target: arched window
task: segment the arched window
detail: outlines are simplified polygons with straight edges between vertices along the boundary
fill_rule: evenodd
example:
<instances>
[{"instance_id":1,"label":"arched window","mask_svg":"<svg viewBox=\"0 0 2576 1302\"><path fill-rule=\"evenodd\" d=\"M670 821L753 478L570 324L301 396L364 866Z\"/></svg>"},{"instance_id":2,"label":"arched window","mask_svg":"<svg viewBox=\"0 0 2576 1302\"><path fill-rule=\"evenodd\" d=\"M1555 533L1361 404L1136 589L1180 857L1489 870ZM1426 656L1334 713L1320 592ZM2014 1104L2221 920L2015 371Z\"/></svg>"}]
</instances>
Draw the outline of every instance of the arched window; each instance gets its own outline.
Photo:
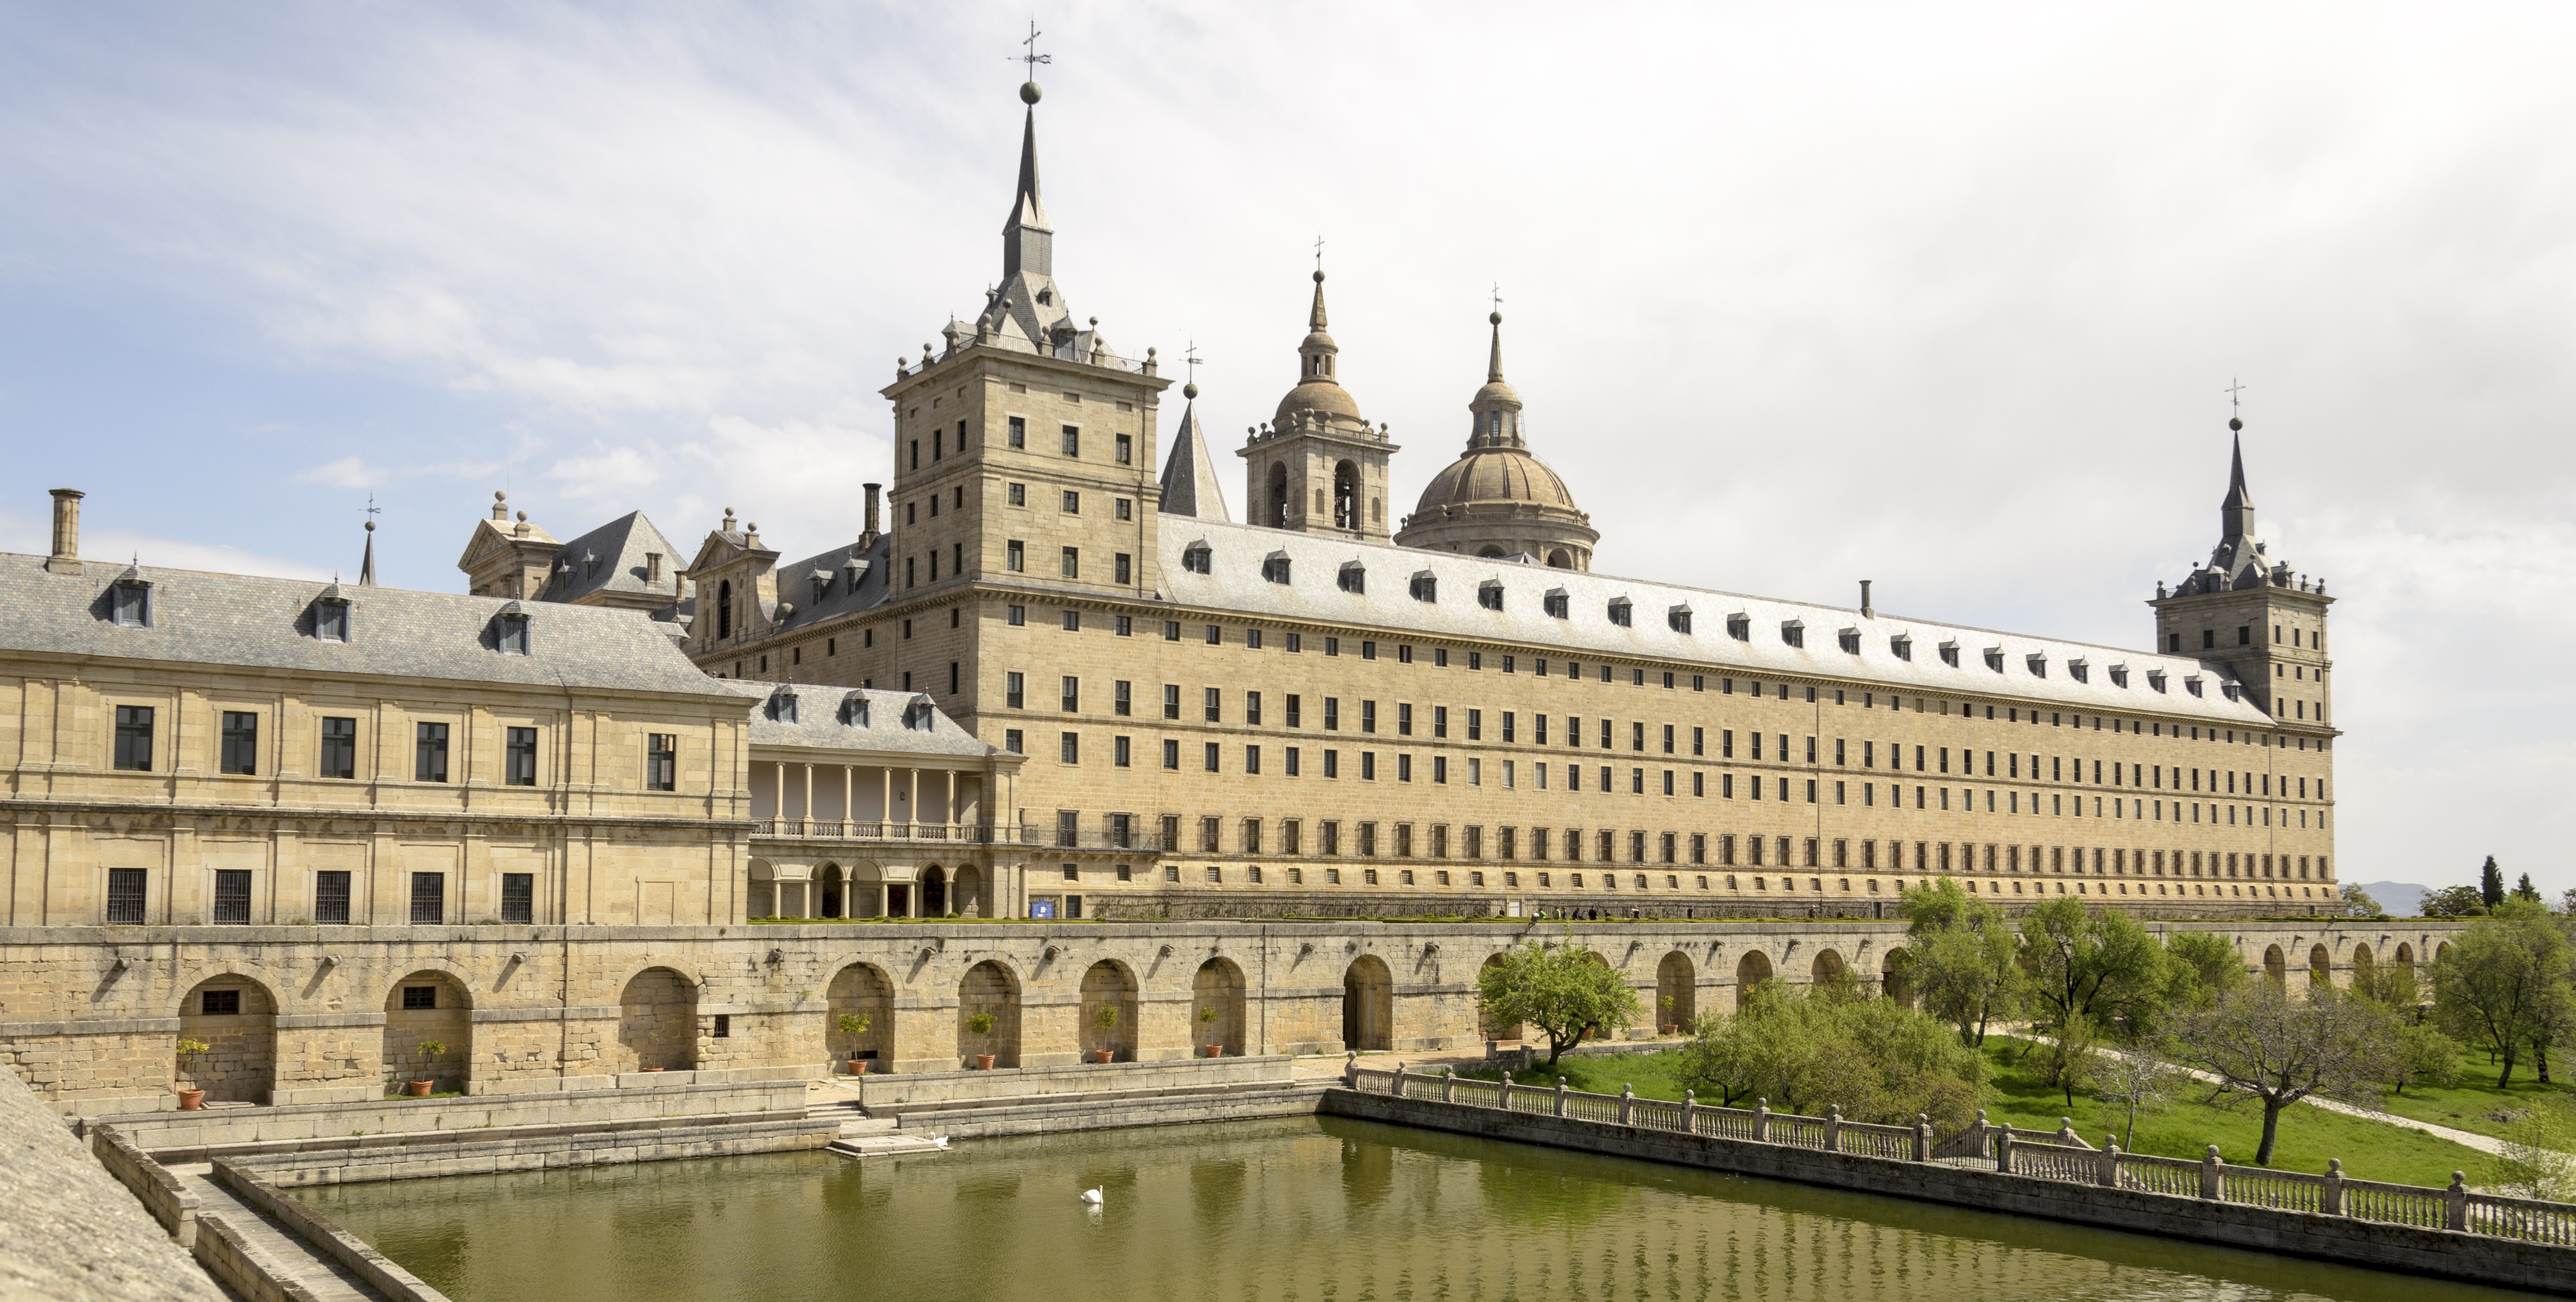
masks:
<instances>
[{"instance_id":1,"label":"arched window","mask_svg":"<svg viewBox=\"0 0 2576 1302\"><path fill-rule=\"evenodd\" d=\"M1357 466L1346 460L1337 465L1334 474L1332 517L1335 527L1349 529L1361 527L1358 505L1359 486Z\"/></svg>"},{"instance_id":2,"label":"arched window","mask_svg":"<svg viewBox=\"0 0 2576 1302\"><path fill-rule=\"evenodd\" d=\"M717 637L728 638L732 635L733 618L731 586L729 580L720 582L717 597Z\"/></svg>"},{"instance_id":3,"label":"arched window","mask_svg":"<svg viewBox=\"0 0 2576 1302\"><path fill-rule=\"evenodd\" d=\"M1269 510L1263 522L1273 527L1287 528L1290 500L1287 469L1283 464L1273 464L1269 476Z\"/></svg>"}]
</instances>

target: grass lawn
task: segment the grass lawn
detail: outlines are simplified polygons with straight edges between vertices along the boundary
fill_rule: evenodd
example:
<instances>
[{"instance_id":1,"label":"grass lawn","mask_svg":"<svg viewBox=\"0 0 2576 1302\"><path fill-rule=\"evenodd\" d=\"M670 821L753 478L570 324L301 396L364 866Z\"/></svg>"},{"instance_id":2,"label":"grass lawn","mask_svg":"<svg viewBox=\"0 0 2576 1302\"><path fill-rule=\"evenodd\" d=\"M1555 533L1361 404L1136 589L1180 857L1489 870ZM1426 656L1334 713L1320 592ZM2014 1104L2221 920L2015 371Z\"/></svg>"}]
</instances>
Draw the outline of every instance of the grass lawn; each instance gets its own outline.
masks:
<instances>
[{"instance_id":1,"label":"grass lawn","mask_svg":"<svg viewBox=\"0 0 2576 1302\"><path fill-rule=\"evenodd\" d=\"M2485 1155L2422 1132L2300 1104L2283 1113L2273 1166L2280 1169L2322 1173L2334 1157L2353 1178L2439 1187L2447 1186L2454 1170L2468 1171L2476 1183ZM2020 1041L1990 1035L1986 1049L1992 1073L1986 1106L1990 1120L2052 1132L2068 1116L2087 1142L2099 1146L2105 1135L2123 1132L2118 1111L2080 1093L2072 1107L2019 1062ZM2219 1144L2223 1160L2250 1165L2260 1138L2260 1106L2227 1109L2204 1103L2205 1087L2185 1094L2165 1112L2140 1116L2132 1151L2197 1160L2209 1143ZM1679 1053L1666 1052L1648 1055L1568 1056L1553 1071L1543 1068L1515 1075L1515 1083L1551 1089L1560 1074L1571 1089L1616 1095L1624 1084L1633 1085L1639 1097L1680 1100ZM1496 1080L1499 1071L1482 1069L1461 1074Z\"/></svg>"},{"instance_id":2,"label":"grass lawn","mask_svg":"<svg viewBox=\"0 0 2576 1302\"><path fill-rule=\"evenodd\" d=\"M2465 1050L2459 1064L2459 1085L2445 1089L2416 1085L2386 1100L2387 1111L2404 1117L2500 1138L2507 1124L2493 1114L2522 1109L2538 1099L2553 1096L2563 1097L2576 1092L2564 1083L2541 1086L2528 1053L2518 1057L2511 1086L2503 1091L2494 1087L2499 1068L2483 1047ZM2553 1076L2562 1081L2576 1071L2576 1062L2561 1058L2552 1062Z\"/></svg>"}]
</instances>

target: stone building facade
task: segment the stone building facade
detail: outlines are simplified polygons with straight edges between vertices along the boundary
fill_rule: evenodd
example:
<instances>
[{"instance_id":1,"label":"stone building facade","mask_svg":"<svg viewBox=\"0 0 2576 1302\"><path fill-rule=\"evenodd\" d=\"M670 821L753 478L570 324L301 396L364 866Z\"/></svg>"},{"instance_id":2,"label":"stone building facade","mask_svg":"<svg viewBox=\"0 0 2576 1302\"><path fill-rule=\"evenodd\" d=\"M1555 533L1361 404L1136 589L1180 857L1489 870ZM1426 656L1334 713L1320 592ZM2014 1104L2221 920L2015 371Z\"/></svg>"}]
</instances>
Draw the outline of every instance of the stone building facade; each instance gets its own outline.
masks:
<instances>
[{"instance_id":1,"label":"stone building facade","mask_svg":"<svg viewBox=\"0 0 2576 1302\"><path fill-rule=\"evenodd\" d=\"M1005 247L1005 285L888 384L897 454L882 531L873 504L855 542L788 562L727 515L687 570L695 599L667 609L707 672L923 691L980 739L1027 755L1020 818L1045 830L1044 890L1123 915L1588 911L1694 914L1878 911L1906 884L1945 874L2007 904L2064 893L2169 914L2336 911L2324 591L2261 552L2239 462L2214 562L2156 601L2157 646L2145 651L1980 629L1873 609L1790 602L1592 573L1590 521L1526 444L1521 397L1502 381L1498 318L1486 385L1472 397L1470 446L1391 537L1381 519L1388 432L1361 419L1317 286L1294 386L1242 449L1250 524L1230 521L1194 402L1163 455L1157 361L1124 359L1066 306L1037 194L1033 107Z\"/></svg>"}]
</instances>

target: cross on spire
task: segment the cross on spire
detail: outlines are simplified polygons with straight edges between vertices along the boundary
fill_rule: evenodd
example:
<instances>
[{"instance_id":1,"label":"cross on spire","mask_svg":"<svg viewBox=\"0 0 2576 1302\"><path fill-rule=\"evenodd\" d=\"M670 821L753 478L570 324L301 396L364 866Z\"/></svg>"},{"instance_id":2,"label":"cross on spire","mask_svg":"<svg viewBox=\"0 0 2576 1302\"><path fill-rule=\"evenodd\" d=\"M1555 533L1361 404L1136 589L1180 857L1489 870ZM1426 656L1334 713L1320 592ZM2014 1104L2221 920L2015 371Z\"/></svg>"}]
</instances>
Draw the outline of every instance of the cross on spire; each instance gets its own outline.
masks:
<instances>
[{"instance_id":1,"label":"cross on spire","mask_svg":"<svg viewBox=\"0 0 2576 1302\"><path fill-rule=\"evenodd\" d=\"M1034 68L1041 64L1051 64L1051 56L1036 52L1034 43L1042 35L1032 19L1029 25L1029 35L1022 43L1026 48L1026 52L1020 56L1009 56L1011 61L1020 61L1027 65L1029 80L1034 81Z\"/></svg>"},{"instance_id":2,"label":"cross on spire","mask_svg":"<svg viewBox=\"0 0 2576 1302\"><path fill-rule=\"evenodd\" d=\"M1498 314L1502 299L1499 293L1499 284L1495 281L1491 295L1493 310Z\"/></svg>"},{"instance_id":3,"label":"cross on spire","mask_svg":"<svg viewBox=\"0 0 2576 1302\"><path fill-rule=\"evenodd\" d=\"M1187 383L1194 386L1195 382L1195 370L1202 360L1196 354L1195 344L1193 339L1185 350L1185 363L1188 369Z\"/></svg>"},{"instance_id":4,"label":"cross on spire","mask_svg":"<svg viewBox=\"0 0 2576 1302\"><path fill-rule=\"evenodd\" d=\"M2232 377L2230 386L2224 391L2229 393L2231 398L2231 418L2241 417L2241 393L2246 386L2242 385L2240 381Z\"/></svg>"},{"instance_id":5,"label":"cross on spire","mask_svg":"<svg viewBox=\"0 0 2576 1302\"><path fill-rule=\"evenodd\" d=\"M1315 243L1315 252L1317 271L1322 271L1321 262L1325 240L1320 234Z\"/></svg>"}]
</instances>

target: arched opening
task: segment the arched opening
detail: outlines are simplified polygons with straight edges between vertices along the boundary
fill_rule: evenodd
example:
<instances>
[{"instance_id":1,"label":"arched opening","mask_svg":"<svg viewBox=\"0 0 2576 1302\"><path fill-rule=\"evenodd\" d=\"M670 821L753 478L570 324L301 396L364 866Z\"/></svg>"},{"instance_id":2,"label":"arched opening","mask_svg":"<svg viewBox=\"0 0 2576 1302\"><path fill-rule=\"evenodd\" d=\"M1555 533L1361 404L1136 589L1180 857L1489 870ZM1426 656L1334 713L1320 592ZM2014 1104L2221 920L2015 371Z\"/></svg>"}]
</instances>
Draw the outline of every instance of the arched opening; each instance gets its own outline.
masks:
<instances>
[{"instance_id":1,"label":"arched opening","mask_svg":"<svg viewBox=\"0 0 2576 1302\"><path fill-rule=\"evenodd\" d=\"M2353 948L2351 964L2352 968L2350 983L2355 991L2367 991L2372 989L2374 956L2369 946L2363 943L2356 943Z\"/></svg>"},{"instance_id":2,"label":"arched opening","mask_svg":"<svg viewBox=\"0 0 2576 1302\"><path fill-rule=\"evenodd\" d=\"M1482 547L1477 554L1479 558L1490 559L1501 559L1506 553L1498 546L1489 544Z\"/></svg>"},{"instance_id":3,"label":"arched opening","mask_svg":"<svg viewBox=\"0 0 2576 1302\"><path fill-rule=\"evenodd\" d=\"M984 895L982 875L976 867L962 865L956 872L951 888L953 910L962 916L972 917L991 916Z\"/></svg>"},{"instance_id":4,"label":"arched opening","mask_svg":"<svg viewBox=\"0 0 2576 1302\"><path fill-rule=\"evenodd\" d=\"M717 635L720 639L731 638L733 631L733 606L730 580L720 581L717 596Z\"/></svg>"},{"instance_id":5,"label":"arched opening","mask_svg":"<svg viewBox=\"0 0 2576 1302\"><path fill-rule=\"evenodd\" d=\"M1290 501L1287 470L1283 464L1273 463L1268 476L1267 509L1260 521L1278 529L1287 527Z\"/></svg>"},{"instance_id":6,"label":"arched opening","mask_svg":"<svg viewBox=\"0 0 2576 1302\"><path fill-rule=\"evenodd\" d=\"M2415 962L2415 952L2410 944L2402 942L2396 946L2394 960L2405 976L2407 983L2411 985L2416 981Z\"/></svg>"},{"instance_id":7,"label":"arched opening","mask_svg":"<svg viewBox=\"0 0 2576 1302\"><path fill-rule=\"evenodd\" d=\"M403 1093L408 1081L431 1080L433 1092L469 1092L472 1058L471 995L462 982L448 973L429 969L406 976L390 990L383 1005L386 1019L382 1039L382 1060L389 1093Z\"/></svg>"},{"instance_id":8,"label":"arched opening","mask_svg":"<svg viewBox=\"0 0 2576 1302\"><path fill-rule=\"evenodd\" d=\"M1546 563L1548 567L1560 569L1573 569L1573 561L1569 552L1564 549L1560 548L1551 550L1547 557Z\"/></svg>"},{"instance_id":9,"label":"arched opening","mask_svg":"<svg viewBox=\"0 0 2576 1302\"><path fill-rule=\"evenodd\" d=\"M896 1043L891 982L882 971L866 963L852 963L837 972L828 986L824 1024L825 1053L836 1069L845 1067L852 1060L867 1062L870 1072L890 1069L891 1046ZM858 1018L858 1029L844 1029L842 1021L845 1016Z\"/></svg>"},{"instance_id":10,"label":"arched opening","mask_svg":"<svg viewBox=\"0 0 2576 1302\"><path fill-rule=\"evenodd\" d=\"M1893 948L1884 956L1881 966L1881 993L1901 1008L1912 1009L1915 1005L1915 994L1911 984L1910 969L1912 956L1905 948Z\"/></svg>"},{"instance_id":11,"label":"arched opening","mask_svg":"<svg viewBox=\"0 0 2576 1302\"><path fill-rule=\"evenodd\" d=\"M1736 1007L1740 1010L1755 987L1774 978L1773 966L1766 952L1755 949L1747 951L1738 961L1734 997Z\"/></svg>"},{"instance_id":12,"label":"arched opening","mask_svg":"<svg viewBox=\"0 0 2576 1302\"><path fill-rule=\"evenodd\" d=\"M1342 1036L1345 1048L1365 1051L1393 1049L1392 1023L1393 980L1387 966L1375 956L1362 954L1346 970L1343 986Z\"/></svg>"},{"instance_id":13,"label":"arched opening","mask_svg":"<svg viewBox=\"0 0 2576 1302\"><path fill-rule=\"evenodd\" d=\"M1495 1025L1484 1013L1480 1003L1479 1020L1484 1034L1487 1038L1499 1041L1519 1041L1526 1038L1525 1027L1518 1022L1505 1025ZM1484 969L1490 969L1505 962L1505 955L1497 954L1488 957L1482 965Z\"/></svg>"},{"instance_id":14,"label":"arched opening","mask_svg":"<svg viewBox=\"0 0 2576 1302\"><path fill-rule=\"evenodd\" d=\"M765 861L754 859L749 866L750 881L746 899L746 918L768 918L777 916L777 886L774 866Z\"/></svg>"},{"instance_id":15,"label":"arched opening","mask_svg":"<svg viewBox=\"0 0 2576 1302\"><path fill-rule=\"evenodd\" d=\"M1228 959L1212 957L1201 964L1193 978L1190 1018L1193 1052L1204 1052L1205 1045L1216 1045L1224 1056L1241 1056L1247 1052L1245 1037L1245 982L1240 968Z\"/></svg>"},{"instance_id":16,"label":"arched opening","mask_svg":"<svg viewBox=\"0 0 2576 1302\"><path fill-rule=\"evenodd\" d=\"M827 918L844 917L847 899L843 872L837 864L826 864L817 875L817 890L819 903L815 916Z\"/></svg>"},{"instance_id":17,"label":"arched opening","mask_svg":"<svg viewBox=\"0 0 2576 1302\"><path fill-rule=\"evenodd\" d=\"M2311 989L2332 987L2333 964L2330 952L2326 945L2320 943L2312 946L2309 959Z\"/></svg>"},{"instance_id":18,"label":"arched opening","mask_svg":"<svg viewBox=\"0 0 2576 1302\"><path fill-rule=\"evenodd\" d=\"M1811 982L1817 986L1828 986L1841 982L1848 974L1848 964L1837 951L1827 948L1819 951L1811 964Z\"/></svg>"},{"instance_id":19,"label":"arched opening","mask_svg":"<svg viewBox=\"0 0 2576 1302\"><path fill-rule=\"evenodd\" d=\"M2264 959L2264 969L2267 977L2277 986L2286 986L2286 961L2281 947L2277 945L2268 946Z\"/></svg>"},{"instance_id":20,"label":"arched opening","mask_svg":"<svg viewBox=\"0 0 2576 1302\"><path fill-rule=\"evenodd\" d=\"M177 1089L204 1089L206 1103L266 1104L272 1098L275 1070L276 1000L262 984L245 976L225 975L210 978L189 991L180 1006L178 1039L206 1046L202 1052L178 1054L174 1076Z\"/></svg>"},{"instance_id":21,"label":"arched opening","mask_svg":"<svg viewBox=\"0 0 2576 1302\"><path fill-rule=\"evenodd\" d=\"M1124 966L1114 961L1103 960L1089 966L1081 982L1080 1027L1082 1044L1092 1058L1106 1051L1109 1061L1134 1062L1137 1057L1137 984Z\"/></svg>"},{"instance_id":22,"label":"arched opening","mask_svg":"<svg viewBox=\"0 0 2576 1302\"><path fill-rule=\"evenodd\" d=\"M1666 1033L1688 1031L1695 1018L1695 967L1686 955L1677 950L1666 954L1659 963L1657 971L1656 1024Z\"/></svg>"},{"instance_id":23,"label":"arched opening","mask_svg":"<svg viewBox=\"0 0 2576 1302\"><path fill-rule=\"evenodd\" d=\"M2435 949L2434 960L2437 965L2446 959L2452 945L2446 941L2439 944Z\"/></svg>"},{"instance_id":24,"label":"arched opening","mask_svg":"<svg viewBox=\"0 0 2576 1302\"><path fill-rule=\"evenodd\" d=\"M1345 460L1337 464L1334 473L1332 516L1336 528L1357 529L1361 524L1358 502L1359 494L1359 470L1353 462Z\"/></svg>"},{"instance_id":25,"label":"arched opening","mask_svg":"<svg viewBox=\"0 0 2576 1302\"><path fill-rule=\"evenodd\" d=\"M993 1055L995 1067L1016 1069L1020 1064L1021 1018L1016 978L1002 965L988 959L969 969L960 983L956 1046L963 1065L971 1065L979 1055Z\"/></svg>"},{"instance_id":26,"label":"arched opening","mask_svg":"<svg viewBox=\"0 0 2576 1302\"><path fill-rule=\"evenodd\" d=\"M948 879L943 869L935 865L922 869L919 880L921 904L918 916L929 918L943 917L949 912L948 899Z\"/></svg>"},{"instance_id":27,"label":"arched opening","mask_svg":"<svg viewBox=\"0 0 2576 1302\"><path fill-rule=\"evenodd\" d=\"M664 967L652 967L637 974L627 982L620 996L620 1020L613 1067L618 1072L694 1069L697 1051L697 986L680 972Z\"/></svg>"}]
</instances>

